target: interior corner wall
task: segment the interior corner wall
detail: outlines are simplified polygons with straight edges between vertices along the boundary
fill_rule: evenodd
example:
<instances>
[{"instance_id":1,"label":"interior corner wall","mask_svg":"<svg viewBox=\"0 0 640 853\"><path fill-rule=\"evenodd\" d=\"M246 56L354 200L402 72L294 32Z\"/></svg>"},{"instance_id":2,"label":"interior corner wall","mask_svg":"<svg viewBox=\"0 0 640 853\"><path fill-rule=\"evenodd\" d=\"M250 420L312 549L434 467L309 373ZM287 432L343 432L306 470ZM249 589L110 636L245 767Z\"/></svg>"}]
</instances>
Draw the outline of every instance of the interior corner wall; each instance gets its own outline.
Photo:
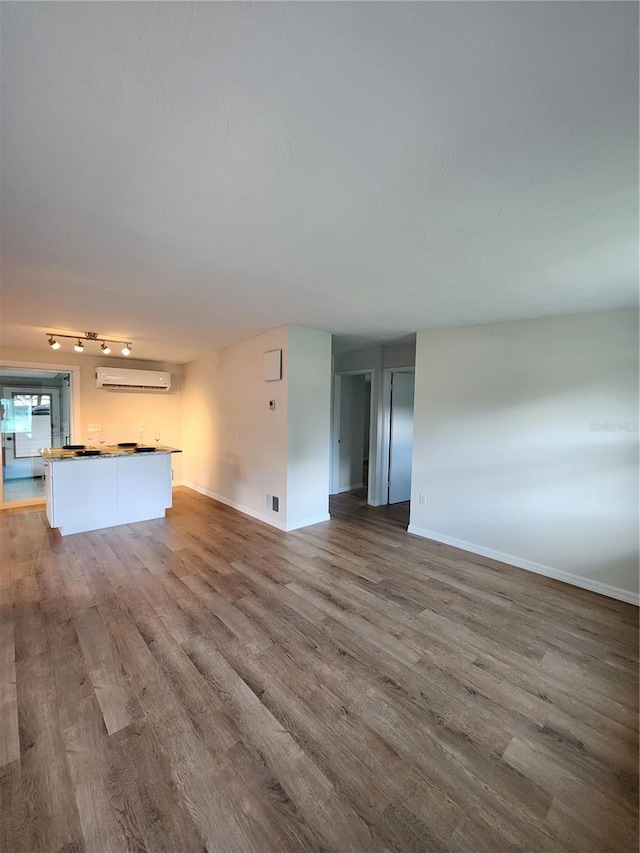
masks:
<instances>
[{"instance_id":1,"label":"interior corner wall","mask_svg":"<svg viewBox=\"0 0 640 853\"><path fill-rule=\"evenodd\" d=\"M328 506L330 467L331 352L331 337L329 333L307 328L293 326L288 329L289 348L288 369L288 430L286 529L291 530L329 519Z\"/></svg>"},{"instance_id":2,"label":"interior corner wall","mask_svg":"<svg viewBox=\"0 0 640 853\"><path fill-rule=\"evenodd\" d=\"M410 531L624 600L638 602L638 315L632 310L551 318L417 333L413 471Z\"/></svg>"},{"instance_id":3,"label":"interior corner wall","mask_svg":"<svg viewBox=\"0 0 640 853\"><path fill-rule=\"evenodd\" d=\"M183 407L184 429L184 481L186 485L281 529L285 529L287 514L287 445L288 399L287 387L289 338L287 327L281 327L210 354L186 365ZM282 381L265 381L263 371L264 353L279 348L283 353ZM266 494L279 497L279 513L267 508ZM269 400L275 400L275 409L269 409Z\"/></svg>"},{"instance_id":4,"label":"interior corner wall","mask_svg":"<svg viewBox=\"0 0 640 853\"><path fill-rule=\"evenodd\" d=\"M80 374L79 404L80 412L80 434L72 434L73 443L87 443L88 424L100 424L100 432L105 433L106 443L116 443L122 441L139 441L139 424L145 423L145 441L154 444L153 436L156 431L160 432L161 444L181 448L183 443L182 422L182 365L172 363L143 361L130 358L106 357L89 353L78 354L71 350L54 351L47 347L42 349L16 348L2 347L0 351L0 365L9 362L21 362L31 364L63 365L77 367ZM95 379L95 368L106 366L136 368L172 372L172 387L170 391L144 392L97 389ZM172 454L172 466L175 482L182 479L182 454ZM97 447L98 435L93 439Z\"/></svg>"}]
</instances>

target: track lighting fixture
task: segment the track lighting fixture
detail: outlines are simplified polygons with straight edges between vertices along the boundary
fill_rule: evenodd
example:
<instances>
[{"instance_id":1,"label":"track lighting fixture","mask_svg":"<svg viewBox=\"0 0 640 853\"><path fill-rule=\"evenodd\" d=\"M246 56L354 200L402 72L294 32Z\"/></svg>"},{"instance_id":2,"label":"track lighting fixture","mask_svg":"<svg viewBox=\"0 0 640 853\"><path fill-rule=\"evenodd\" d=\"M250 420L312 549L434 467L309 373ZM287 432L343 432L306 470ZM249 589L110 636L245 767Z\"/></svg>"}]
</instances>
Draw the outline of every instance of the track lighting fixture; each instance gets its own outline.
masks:
<instances>
[{"instance_id":1,"label":"track lighting fixture","mask_svg":"<svg viewBox=\"0 0 640 853\"><path fill-rule=\"evenodd\" d=\"M86 332L78 334L56 333L46 332L49 346L55 350L60 349L61 345L57 338L65 338L75 340L74 350L79 353L83 353L86 340L99 343L102 354L107 355L111 353L111 349L110 344L115 344L122 345L121 353L125 356L129 356L132 349L132 343L120 340L109 339L100 335L96 332Z\"/></svg>"}]
</instances>

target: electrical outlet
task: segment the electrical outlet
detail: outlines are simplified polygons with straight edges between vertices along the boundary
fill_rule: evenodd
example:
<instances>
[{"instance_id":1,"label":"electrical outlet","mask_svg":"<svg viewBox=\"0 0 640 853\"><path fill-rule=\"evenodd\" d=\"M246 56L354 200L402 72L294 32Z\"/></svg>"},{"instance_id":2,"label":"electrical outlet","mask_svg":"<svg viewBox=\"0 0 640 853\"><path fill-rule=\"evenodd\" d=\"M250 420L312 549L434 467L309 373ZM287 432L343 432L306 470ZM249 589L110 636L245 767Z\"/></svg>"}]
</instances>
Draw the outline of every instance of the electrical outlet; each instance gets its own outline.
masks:
<instances>
[{"instance_id":1,"label":"electrical outlet","mask_svg":"<svg viewBox=\"0 0 640 853\"><path fill-rule=\"evenodd\" d=\"M101 424L89 424L88 427L88 431L91 432L100 432L101 428Z\"/></svg>"},{"instance_id":2,"label":"electrical outlet","mask_svg":"<svg viewBox=\"0 0 640 853\"><path fill-rule=\"evenodd\" d=\"M146 424L144 423L140 423L139 426L139 431L142 432L146 431Z\"/></svg>"},{"instance_id":3,"label":"electrical outlet","mask_svg":"<svg viewBox=\"0 0 640 853\"><path fill-rule=\"evenodd\" d=\"M418 500L419 504L424 505L426 505L426 495L423 493L419 493Z\"/></svg>"},{"instance_id":4,"label":"electrical outlet","mask_svg":"<svg viewBox=\"0 0 640 853\"><path fill-rule=\"evenodd\" d=\"M242 434L242 431L240 427L237 427L235 433L237 438L240 438Z\"/></svg>"}]
</instances>

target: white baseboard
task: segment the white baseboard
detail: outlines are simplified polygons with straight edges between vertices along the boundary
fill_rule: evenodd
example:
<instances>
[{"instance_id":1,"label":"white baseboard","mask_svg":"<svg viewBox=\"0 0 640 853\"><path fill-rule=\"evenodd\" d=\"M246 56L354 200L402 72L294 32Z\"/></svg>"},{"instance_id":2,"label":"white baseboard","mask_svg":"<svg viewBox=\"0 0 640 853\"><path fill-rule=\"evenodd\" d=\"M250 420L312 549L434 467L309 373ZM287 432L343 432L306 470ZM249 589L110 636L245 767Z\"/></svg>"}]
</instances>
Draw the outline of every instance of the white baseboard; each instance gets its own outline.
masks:
<instances>
[{"instance_id":1,"label":"white baseboard","mask_svg":"<svg viewBox=\"0 0 640 853\"><path fill-rule=\"evenodd\" d=\"M354 484L338 488L338 494L360 489L364 488L364 484L362 482L358 484Z\"/></svg>"},{"instance_id":2,"label":"white baseboard","mask_svg":"<svg viewBox=\"0 0 640 853\"><path fill-rule=\"evenodd\" d=\"M640 605L640 595L633 592L592 580L588 578L551 567L451 537L447 536L413 525L409 525L408 532L415 535L458 548L462 550L492 559L563 582L638 606Z\"/></svg>"},{"instance_id":3,"label":"white baseboard","mask_svg":"<svg viewBox=\"0 0 640 853\"><path fill-rule=\"evenodd\" d=\"M288 525L278 519L276 519L245 506L225 497L190 482L182 481L178 485L182 485L236 510L246 515L269 525L283 532L287 532L329 520L330 516L326 514L292 523Z\"/></svg>"},{"instance_id":4,"label":"white baseboard","mask_svg":"<svg viewBox=\"0 0 640 853\"><path fill-rule=\"evenodd\" d=\"M330 515L326 512L325 514L300 521L298 521L287 524L286 529L287 532L295 530L320 523L325 522L330 520Z\"/></svg>"},{"instance_id":5,"label":"white baseboard","mask_svg":"<svg viewBox=\"0 0 640 853\"><path fill-rule=\"evenodd\" d=\"M213 499L238 511L255 519L263 522L286 533L285 523L245 506L205 488L189 482L184 482L183 485L197 492Z\"/></svg>"}]
</instances>

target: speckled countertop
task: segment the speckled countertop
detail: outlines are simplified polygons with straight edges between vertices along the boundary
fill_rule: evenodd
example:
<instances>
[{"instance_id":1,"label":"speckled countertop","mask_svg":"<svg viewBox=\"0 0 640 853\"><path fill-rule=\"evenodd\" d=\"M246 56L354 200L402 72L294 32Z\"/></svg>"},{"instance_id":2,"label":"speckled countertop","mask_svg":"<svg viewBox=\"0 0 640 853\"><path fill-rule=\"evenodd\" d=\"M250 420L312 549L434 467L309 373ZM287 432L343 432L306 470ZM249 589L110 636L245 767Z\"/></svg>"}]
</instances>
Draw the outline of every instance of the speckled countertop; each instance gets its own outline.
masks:
<instances>
[{"instance_id":1,"label":"speckled countertop","mask_svg":"<svg viewBox=\"0 0 640 853\"><path fill-rule=\"evenodd\" d=\"M129 447L125 448L114 445L107 445L103 448L87 446L86 449L91 450L100 450L100 454L87 456L79 455L73 450L67 450L60 448L42 448L38 451L45 461L76 460L92 460L111 457L134 456L138 456L142 457L148 455L178 453L183 452L179 449L164 446L154 447L153 451L136 452L135 447Z\"/></svg>"}]
</instances>

